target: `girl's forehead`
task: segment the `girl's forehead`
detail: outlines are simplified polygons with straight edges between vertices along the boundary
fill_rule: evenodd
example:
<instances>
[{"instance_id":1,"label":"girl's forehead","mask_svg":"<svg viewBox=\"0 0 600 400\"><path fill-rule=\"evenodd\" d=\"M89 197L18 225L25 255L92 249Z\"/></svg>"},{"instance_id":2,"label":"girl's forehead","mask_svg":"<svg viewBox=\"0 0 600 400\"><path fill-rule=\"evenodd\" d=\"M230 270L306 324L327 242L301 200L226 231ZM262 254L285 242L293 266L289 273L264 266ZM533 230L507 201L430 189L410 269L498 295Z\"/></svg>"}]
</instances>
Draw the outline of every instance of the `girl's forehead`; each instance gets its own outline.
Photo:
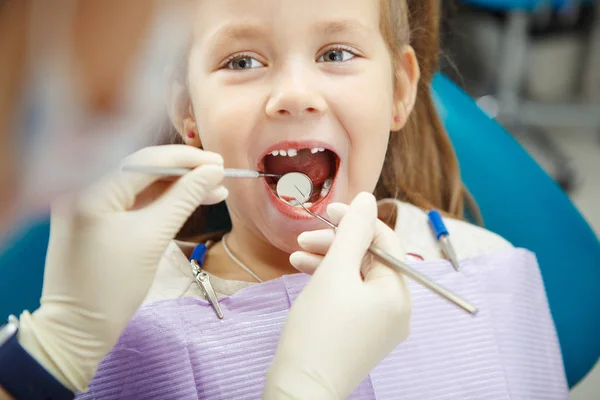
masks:
<instances>
[{"instance_id":1,"label":"girl's forehead","mask_svg":"<svg viewBox=\"0 0 600 400\"><path fill-rule=\"evenodd\" d=\"M194 22L195 41L223 41L255 38L261 36L279 36L287 34L316 34L329 35L343 33L365 36L379 32L380 10L379 1L374 0L216 0L199 0Z\"/></svg>"}]
</instances>

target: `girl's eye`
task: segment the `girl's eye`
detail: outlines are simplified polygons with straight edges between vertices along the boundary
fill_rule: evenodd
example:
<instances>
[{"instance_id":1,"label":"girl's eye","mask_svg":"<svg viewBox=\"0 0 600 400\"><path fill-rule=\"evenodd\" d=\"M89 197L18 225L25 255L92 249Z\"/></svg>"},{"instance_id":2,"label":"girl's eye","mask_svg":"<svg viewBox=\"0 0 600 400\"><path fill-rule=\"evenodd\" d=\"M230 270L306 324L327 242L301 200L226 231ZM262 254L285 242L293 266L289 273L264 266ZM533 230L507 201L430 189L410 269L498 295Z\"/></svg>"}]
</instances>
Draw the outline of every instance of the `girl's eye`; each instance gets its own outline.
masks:
<instances>
[{"instance_id":1,"label":"girl's eye","mask_svg":"<svg viewBox=\"0 0 600 400\"><path fill-rule=\"evenodd\" d=\"M357 55L348 50L340 49L333 49L327 51L321 56L319 58L316 62L343 62L348 61L352 59Z\"/></svg>"},{"instance_id":2,"label":"girl's eye","mask_svg":"<svg viewBox=\"0 0 600 400\"><path fill-rule=\"evenodd\" d=\"M245 56L241 56L232 59L227 63L226 68L236 70L246 70L254 68L260 68L265 66L253 57Z\"/></svg>"}]
</instances>

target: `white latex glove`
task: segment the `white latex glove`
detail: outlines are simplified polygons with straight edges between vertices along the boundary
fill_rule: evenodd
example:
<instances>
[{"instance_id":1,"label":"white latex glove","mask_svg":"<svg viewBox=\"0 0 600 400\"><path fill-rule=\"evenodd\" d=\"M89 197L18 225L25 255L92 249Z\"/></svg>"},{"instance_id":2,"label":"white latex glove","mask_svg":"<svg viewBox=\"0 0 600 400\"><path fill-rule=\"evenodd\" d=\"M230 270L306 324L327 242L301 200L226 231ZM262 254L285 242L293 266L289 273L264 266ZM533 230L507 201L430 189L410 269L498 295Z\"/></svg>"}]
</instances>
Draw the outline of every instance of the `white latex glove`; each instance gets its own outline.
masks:
<instances>
[{"instance_id":1,"label":"white latex glove","mask_svg":"<svg viewBox=\"0 0 600 400\"><path fill-rule=\"evenodd\" d=\"M404 259L404 252L394 231L377 219L376 199L371 194L361 193L355 198L350 207L342 204L331 204L327 210L332 222L340 224L335 236L332 229L303 233L297 240L305 251L292 254L289 261L302 272L314 272L310 281L292 305L281 335L277 351L267 377L264 394L264 399L342 399L347 397L379 362L408 336L411 310L410 293L402 275L372 259L366 252L371 243L400 259Z\"/></svg>"},{"instance_id":2,"label":"white latex glove","mask_svg":"<svg viewBox=\"0 0 600 400\"><path fill-rule=\"evenodd\" d=\"M73 391L78 392L85 390L103 357L111 350L128 322L147 294L164 251L186 220L199 205L219 202L227 198L228 192L221 184L224 176L222 156L185 145L169 145L146 148L128 157L124 164L195 169L174 182L158 181L156 175L117 171L82 193L60 199L52 206L50 238L45 270L41 307L32 314L25 312L20 317L19 341L46 369Z\"/></svg>"}]
</instances>

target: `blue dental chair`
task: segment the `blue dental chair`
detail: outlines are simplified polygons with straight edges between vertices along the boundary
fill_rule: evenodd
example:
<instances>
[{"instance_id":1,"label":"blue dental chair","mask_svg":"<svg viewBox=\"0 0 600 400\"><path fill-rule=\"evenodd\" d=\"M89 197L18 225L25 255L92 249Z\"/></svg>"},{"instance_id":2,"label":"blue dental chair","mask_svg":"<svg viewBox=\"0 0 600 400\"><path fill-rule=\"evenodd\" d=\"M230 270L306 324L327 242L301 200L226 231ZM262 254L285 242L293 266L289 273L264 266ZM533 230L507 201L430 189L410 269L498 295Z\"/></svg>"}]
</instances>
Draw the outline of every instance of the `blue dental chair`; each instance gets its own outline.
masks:
<instances>
[{"instance_id":1,"label":"blue dental chair","mask_svg":"<svg viewBox=\"0 0 600 400\"><path fill-rule=\"evenodd\" d=\"M433 93L440 115L454 145L460 162L463 178L479 205L487 228L503 236L516 246L528 248L537 254L545 283L562 350L569 386L574 386L593 366L600 354L600 291L595 288L600 281L600 242L565 194L511 136L479 109L472 99L446 77L439 75L433 80ZM48 220L41 218L0 248L0 320L12 313L17 315L24 309L34 310L38 307L42 284L43 268L49 230Z\"/></svg>"}]
</instances>

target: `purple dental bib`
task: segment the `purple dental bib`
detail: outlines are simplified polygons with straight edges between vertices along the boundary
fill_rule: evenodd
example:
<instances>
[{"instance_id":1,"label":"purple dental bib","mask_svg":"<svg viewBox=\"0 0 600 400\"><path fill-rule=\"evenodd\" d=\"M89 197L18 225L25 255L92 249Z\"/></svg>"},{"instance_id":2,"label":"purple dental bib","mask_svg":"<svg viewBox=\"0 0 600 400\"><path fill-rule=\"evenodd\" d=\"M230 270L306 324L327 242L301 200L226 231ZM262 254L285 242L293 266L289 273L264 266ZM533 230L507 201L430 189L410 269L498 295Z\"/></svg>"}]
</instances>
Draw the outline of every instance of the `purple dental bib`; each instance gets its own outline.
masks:
<instances>
[{"instance_id":1,"label":"purple dental bib","mask_svg":"<svg viewBox=\"0 0 600 400\"><path fill-rule=\"evenodd\" d=\"M351 395L349 399L487 399L568 399L568 390L559 346L535 256L526 250L516 249L462 260L459 274L445 261L418 262L411 265L479 307L479 314L472 316L410 280L413 305L410 337L382 361ZM279 334L290 305L311 277L301 274L287 276L244 289L219 301L226 318L219 320L208 302L197 298L163 300L142 306L132 319L113 350L103 360L87 392L79 395L77 399L260 399L266 373L276 348Z\"/></svg>"}]
</instances>

